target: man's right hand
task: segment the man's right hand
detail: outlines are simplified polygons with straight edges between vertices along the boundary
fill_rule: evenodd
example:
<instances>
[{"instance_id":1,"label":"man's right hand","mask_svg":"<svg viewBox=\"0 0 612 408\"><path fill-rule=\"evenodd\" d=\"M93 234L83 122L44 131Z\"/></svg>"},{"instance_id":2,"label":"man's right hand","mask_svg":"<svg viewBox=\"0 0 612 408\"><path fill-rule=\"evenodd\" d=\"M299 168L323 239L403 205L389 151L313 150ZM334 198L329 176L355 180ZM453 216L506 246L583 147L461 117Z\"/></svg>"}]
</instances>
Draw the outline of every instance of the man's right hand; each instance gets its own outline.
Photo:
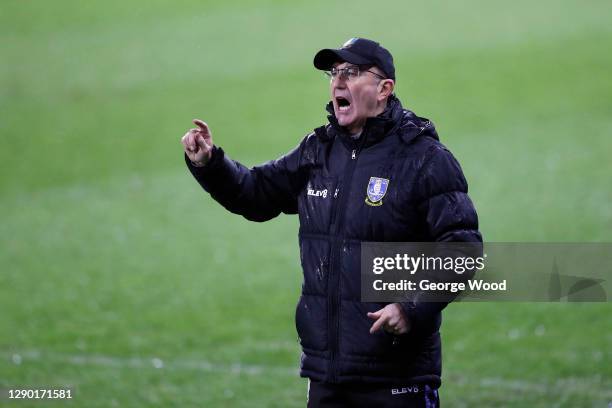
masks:
<instances>
[{"instance_id":1,"label":"man's right hand","mask_svg":"<svg viewBox=\"0 0 612 408\"><path fill-rule=\"evenodd\" d=\"M203 167L210 159L212 155L213 142L212 135L206 123L198 119L194 119L193 122L197 127L197 128L189 130L181 139L186 154L194 166L199 167Z\"/></svg>"}]
</instances>

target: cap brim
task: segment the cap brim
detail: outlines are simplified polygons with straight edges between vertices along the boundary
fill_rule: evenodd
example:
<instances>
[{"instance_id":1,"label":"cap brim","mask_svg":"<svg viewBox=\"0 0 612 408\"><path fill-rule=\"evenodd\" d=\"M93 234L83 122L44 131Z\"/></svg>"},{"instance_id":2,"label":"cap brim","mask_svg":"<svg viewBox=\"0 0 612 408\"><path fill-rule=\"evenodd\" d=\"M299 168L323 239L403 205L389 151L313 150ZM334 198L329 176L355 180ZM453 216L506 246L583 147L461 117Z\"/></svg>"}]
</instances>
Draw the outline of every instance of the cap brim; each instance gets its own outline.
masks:
<instances>
[{"instance_id":1,"label":"cap brim","mask_svg":"<svg viewBox=\"0 0 612 408\"><path fill-rule=\"evenodd\" d=\"M313 61L315 68L322 70L330 70L335 62L348 62L352 64L361 65L369 64L370 60L344 49L323 49L316 54Z\"/></svg>"}]
</instances>

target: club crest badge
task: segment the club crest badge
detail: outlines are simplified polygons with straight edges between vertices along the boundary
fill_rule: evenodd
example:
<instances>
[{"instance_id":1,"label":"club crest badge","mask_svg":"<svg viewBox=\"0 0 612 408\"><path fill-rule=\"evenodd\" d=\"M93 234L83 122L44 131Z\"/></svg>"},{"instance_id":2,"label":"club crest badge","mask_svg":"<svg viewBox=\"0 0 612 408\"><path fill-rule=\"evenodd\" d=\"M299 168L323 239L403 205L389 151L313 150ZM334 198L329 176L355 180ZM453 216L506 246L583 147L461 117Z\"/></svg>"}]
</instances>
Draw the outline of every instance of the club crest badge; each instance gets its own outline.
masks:
<instances>
[{"instance_id":1,"label":"club crest badge","mask_svg":"<svg viewBox=\"0 0 612 408\"><path fill-rule=\"evenodd\" d=\"M389 180L387 179L376 177L371 177L368 184L367 191L367 196L365 200L366 204L373 206L379 206L383 204L382 199L385 195L387 191L389 183Z\"/></svg>"}]
</instances>

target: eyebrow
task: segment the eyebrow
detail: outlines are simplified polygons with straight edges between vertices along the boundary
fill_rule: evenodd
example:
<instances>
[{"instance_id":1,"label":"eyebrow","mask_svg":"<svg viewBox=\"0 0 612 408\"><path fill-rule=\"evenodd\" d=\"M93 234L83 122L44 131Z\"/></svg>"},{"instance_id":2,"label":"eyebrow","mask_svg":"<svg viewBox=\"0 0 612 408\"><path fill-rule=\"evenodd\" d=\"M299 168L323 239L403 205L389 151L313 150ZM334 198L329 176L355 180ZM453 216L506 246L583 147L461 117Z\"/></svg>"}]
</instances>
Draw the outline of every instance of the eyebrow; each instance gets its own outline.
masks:
<instances>
[{"instance_id":1,"label":"eyebrow","mask_svg":"<svg viewBox=\"0 0 612 408\"><path fill-rule=\"evenodd\" d=\"M348 65L345 65L341 68L355 67L360 68L360 66L358 65L346 62L341 62L343 63L337 63L337 65L334 65L331 67L335 68L339 68L341 65L346 64Z\"/></svg>"}]
</instances>

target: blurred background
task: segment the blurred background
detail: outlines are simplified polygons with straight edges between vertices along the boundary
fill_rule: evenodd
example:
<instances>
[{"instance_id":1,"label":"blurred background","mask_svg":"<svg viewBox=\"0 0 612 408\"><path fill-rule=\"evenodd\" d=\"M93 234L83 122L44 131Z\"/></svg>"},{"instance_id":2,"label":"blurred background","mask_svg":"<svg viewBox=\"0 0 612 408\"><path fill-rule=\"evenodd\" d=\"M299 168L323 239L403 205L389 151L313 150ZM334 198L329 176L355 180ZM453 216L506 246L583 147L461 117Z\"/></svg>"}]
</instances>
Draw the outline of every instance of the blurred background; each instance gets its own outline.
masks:
<instances>
[{"instance_id":1,"label":"blurred background","mask_svg":"<svg viewBox=\"0 0 612 408\"><path fill-rule=\"evenodd\" d=\"M353 35L380 40L395 56L398 79L396 91L405 106L436 123L441 139L462 163L486 240L502 242L612 242L612 7L609 1L419 2L240 1L232 2L181 1L101 2L3 0L0 13L0 387L74 387L73 407L145 406L304 407L307 382L297 376L299 352L293 317L301 283L296 217L283 216L264 224L250 223L225 211L202 191L184 166L180 139L196 116L209 122L215 141L232 157L249 166L280 156L295 146L304 135L325 122L329 83L312 65L313 55L321 48L339 46ZM612 307L608 304L465 303L448 306L442 331L444 343L443 405L453 407L602 407L612 400Z\"/></svg>"}]
</instances>

